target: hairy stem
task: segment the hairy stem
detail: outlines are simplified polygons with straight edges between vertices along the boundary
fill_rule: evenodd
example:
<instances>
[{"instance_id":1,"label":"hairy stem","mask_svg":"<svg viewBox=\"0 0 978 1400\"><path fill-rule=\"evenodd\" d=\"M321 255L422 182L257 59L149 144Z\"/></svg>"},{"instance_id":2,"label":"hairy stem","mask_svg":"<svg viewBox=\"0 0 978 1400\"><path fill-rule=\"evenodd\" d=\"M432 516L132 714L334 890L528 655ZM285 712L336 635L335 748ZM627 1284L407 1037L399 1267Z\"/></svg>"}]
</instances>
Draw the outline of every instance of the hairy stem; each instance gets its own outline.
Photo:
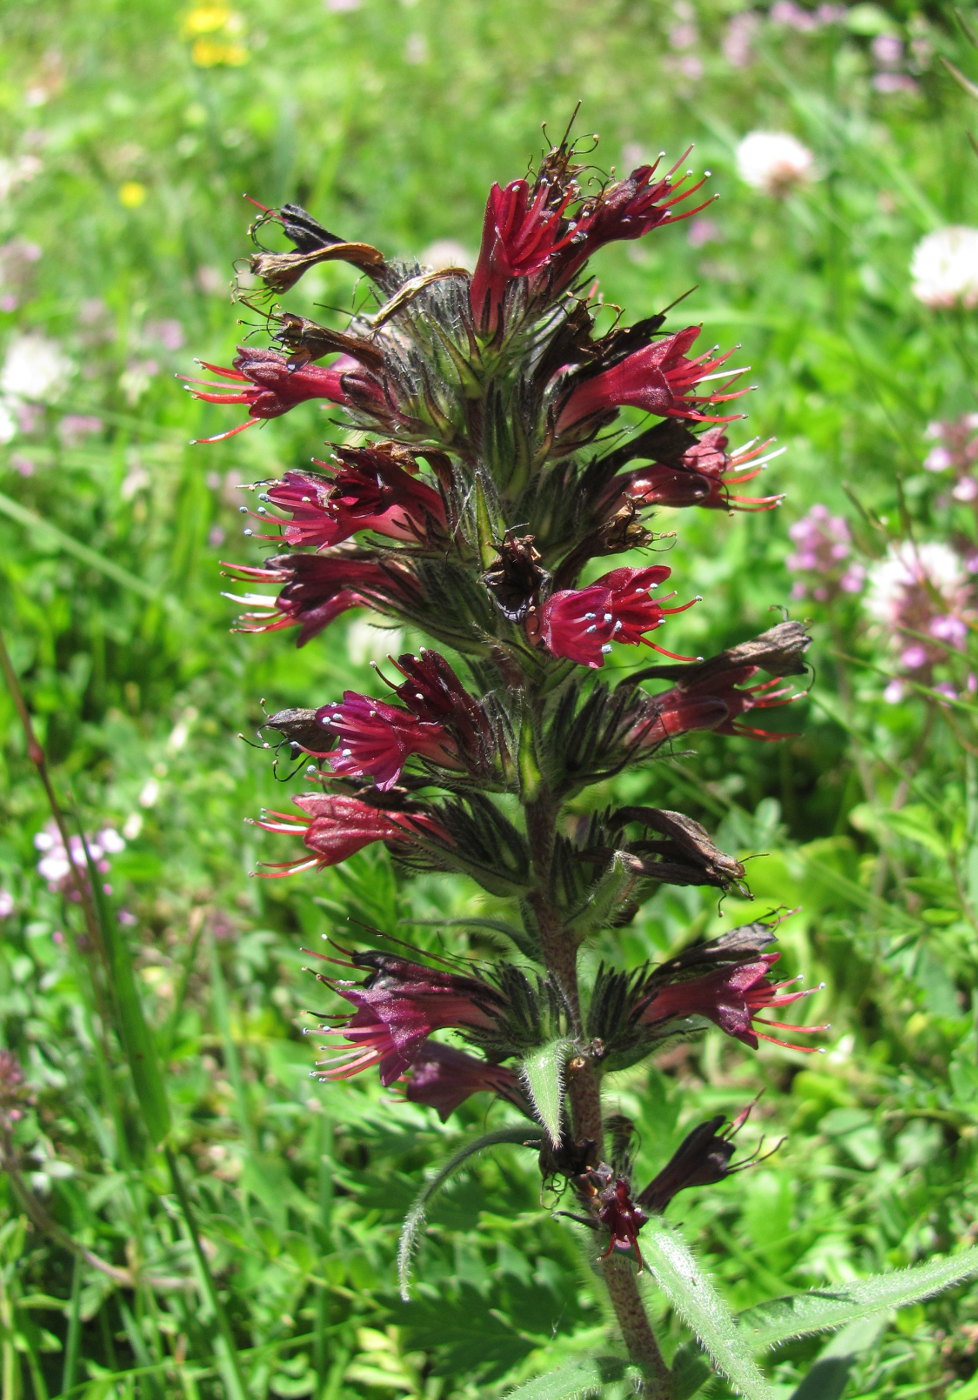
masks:
<instances>
[{"instance_id":1,"label":"hairy stem","mask_svg":"<svg viewBox=\"0 0 978 1400\"><path fill-rule=\"evenodd\" d=\"M642 1370L649 1384L646 1394L649 1400L670 1400L673 1394L672 1375L666 1364L648 1319L638 1287L636 1273L631 1260L614 1253L601 1261L604 1281L627 1348L630 1360Z\"/></svg>"},{"instance_id":2,"label":"hairy stem","mask_svg":"<svg viewBox=\"0 0 978 1400\"><path fill-rule=\"evenodd\" d=\"M551 882L558 808L548 792L542 790L526 808L527 831L537 885L529 899L537 921L545 965L561 992L575 1037L583 1041L583 1028L577 970L577 942L564 926L552 895ZM652 1329L639 1291L633 1262L613 1252L601 1260L601 1273L631 1361L642 1370L647 1382L649 1400L672 1400L671 1376ZM592 1165L603 1160L603 1124L599 1070L587 1056L581 1056L583 1063L569 1074L568 1097L573 1141L590 1141Z\"/></svg>"}]
</instances>

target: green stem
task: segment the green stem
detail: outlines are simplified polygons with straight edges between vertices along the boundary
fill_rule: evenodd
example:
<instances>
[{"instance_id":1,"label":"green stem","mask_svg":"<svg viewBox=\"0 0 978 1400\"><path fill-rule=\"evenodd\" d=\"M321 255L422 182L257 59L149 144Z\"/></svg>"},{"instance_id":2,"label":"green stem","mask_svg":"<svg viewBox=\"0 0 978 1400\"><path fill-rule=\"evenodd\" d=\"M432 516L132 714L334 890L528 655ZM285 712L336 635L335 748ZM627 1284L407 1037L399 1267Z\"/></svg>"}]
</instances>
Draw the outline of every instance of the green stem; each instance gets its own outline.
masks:
<instances>
[{"instance_id":1,"label":"green stem","mask_svg":"<svg viewBox=\"0 0 978 1400\"><path fill-rule=\"evenodd\" d=\"M188 1234L197 1265L200 1285L216 1325L215 1351L220 1359L219 1363L229 1400L246 1400L247 1390L240 1366L237 1349L228 1319L201 1243L194 1212L184 1186L175 1154L168 1144L163 1149L173 1187Z\"/></svg>"}]
</instances>

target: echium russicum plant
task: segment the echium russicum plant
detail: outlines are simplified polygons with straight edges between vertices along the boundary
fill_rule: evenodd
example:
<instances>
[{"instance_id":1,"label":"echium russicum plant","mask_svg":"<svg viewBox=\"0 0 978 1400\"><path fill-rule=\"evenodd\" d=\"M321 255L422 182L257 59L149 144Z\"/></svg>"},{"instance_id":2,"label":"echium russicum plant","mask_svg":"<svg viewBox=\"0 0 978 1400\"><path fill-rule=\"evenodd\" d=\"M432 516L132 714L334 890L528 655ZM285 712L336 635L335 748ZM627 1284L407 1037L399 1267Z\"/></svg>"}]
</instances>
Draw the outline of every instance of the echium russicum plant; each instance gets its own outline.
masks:
<instances>
[{"instance_id":1,"label":"echium russicum plant","mask_svg":"<svg viewBox=\"0 0 978 1400\"><path fill-rule=\"evenodd\" d=\"M780 499L743 493L766 459L767 444L730 445L743 388L726 352L700 348L700 326L666 330L663 313L597 333L597 304L587 262L605 243L646 237L700 210L702 181L655 162L616 180L587 175L566 138L546 152L535 175L490 189L475 271L391 260L371 245L340 238L295 204L260 209L250 267L269 294L246 293L267 319L271 346L242 345L231 368L205 367L223 383L193 381L199 399L244 407L247 415L213 442L318 399L341 427L327 457L258 485L250 533L275 546L270 558L230 570L247 589L242 631L292 630L300 647L319 637L342 612L364 608L424 633L431 645L389 660L381 695L312 696L267 720L276 741L309 758L292 810L263 812L257 825L295 841L301 852L264 873L322 870L379 841L406 870L454 871L511 906L510 955L491 966L393 951L353 951L339 943L320 977L343 1010L319 1028L327 1046L317 1074L328 1082L371 1070L444 1119L474 1093L505 1100L508 1126L494 1139L523 1142L537 1154L543 1179L562 1188L571 1230L584 1228L628 1350L655 1396L674 1393L638 1287L644 1231L682 1189L717 1182L738 1169L733 1138L748 1113L704 1120L648 1182L638 1174L630 1125L602 1107L605 1076L711 1027L754 1051L763 1039L802 1050L809 1030L763 1016L808 994L779 978L774 918L737 928L656 964L582 972L582 953L600 932L623 926L663 883L748 892L742 863L718 849L694 816L649 805L599 806L582 818L587 790L664 753L697 729L749 740L775 740L752 713L794 701L809 636L789 619L708 659L684 657L678 616L699 600L664 562L650 523L656 506L763 511ZM276 299L319 263L341 259L365 279L368 305L338 331L281 308ZM606 672L606 662L641 647L654 654L639 670ZM624 406L648 416L639 429L615 427ZM269 251L261 241L277 228L292 247Z\"/></svg>"}]
</instances>

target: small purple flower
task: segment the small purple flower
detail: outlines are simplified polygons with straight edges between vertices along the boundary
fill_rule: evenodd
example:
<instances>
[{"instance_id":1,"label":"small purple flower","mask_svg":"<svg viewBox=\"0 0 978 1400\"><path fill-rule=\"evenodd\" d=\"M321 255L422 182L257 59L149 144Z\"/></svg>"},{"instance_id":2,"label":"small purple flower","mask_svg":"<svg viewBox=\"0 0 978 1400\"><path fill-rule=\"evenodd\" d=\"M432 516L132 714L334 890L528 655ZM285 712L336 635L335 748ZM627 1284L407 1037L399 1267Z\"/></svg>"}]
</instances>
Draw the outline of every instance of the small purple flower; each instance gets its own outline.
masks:
<instances>
[{"instance_id":1,"label":"small purple flower","mask_svg":"<svg viewBox=\"0 0 978 1400\"><path fill-rule=\"evenodd\" d=\"M69 836L67 849L53 821L34 836L34 847L42 854L36 868L52 893L60 893L76 904L82 899L78 889L79 879L85 889L89 888L89 877L85 851L86 844L93 865L100 874L108 874L110 867L109 857L123 851L126 843L122 836L111 826L105 826L96 833L83 839L80 835ZM106 882L102 888L106 894L111 893L111 886Z\"/></svg>"},{"instance_id":2,"label":"small purple flower","mask_svg":"<svg viewBox=\"0 0 978 1400\"><path fill-rule=\"evenodd\" d=\"M930 687L934 682L934 668L948 661L952 653L961 652L978 619L975 590L961 557L949 544L937 541L916 543L908 540L891 544L885 557L870 568L865 603L867 613L883 632L905 676L893 677L884 694L891 704L904 696L904 678Z\"/></svg>"},{"instance_id":3,"label":"small purple flower","mask_svg":"<svg viewBox=\"0 0 978 1400\"><path fill-rule=\"evenodd\" d=\"M865 568L851 559L852 539L847 522L842 516L832 516L825 505L815 504L807 514L789 527L789 535L796 547L796 552L787 558L787 566L796 576L791 595L796 598L810 598L819 602L828 602L842 593L860 593L865 580Z\"/></svg>"},{"instance_id":4,"label":"small purple flower","mask_svg":"<svg viewBox=\"0 0 978 1400\"><path fill-rule=\"evenodd\" d=\"M934 422L927 427L926 436L937 442L923 462L924 469L936 473L953 471L955 480L951 492L953 500L968 504L978 503L978 413L969 413L957 420Z\"/></svg>"}]
</instances>

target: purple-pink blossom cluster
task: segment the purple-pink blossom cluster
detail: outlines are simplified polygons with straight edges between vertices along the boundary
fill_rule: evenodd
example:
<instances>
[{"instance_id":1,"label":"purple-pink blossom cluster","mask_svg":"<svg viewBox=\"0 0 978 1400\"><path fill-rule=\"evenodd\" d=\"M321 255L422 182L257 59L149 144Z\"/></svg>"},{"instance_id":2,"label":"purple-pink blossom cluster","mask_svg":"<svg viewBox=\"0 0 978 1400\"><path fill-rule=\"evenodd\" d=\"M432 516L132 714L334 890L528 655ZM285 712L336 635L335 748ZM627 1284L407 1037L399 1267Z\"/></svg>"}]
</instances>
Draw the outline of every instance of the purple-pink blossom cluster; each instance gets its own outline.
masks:
<instances>
[{"instance_id":1,"label":"purple-pink blossom cluster","mask_svg":"<svg viewBox=\"0 0 978 1400\"><path fill-rule=\"evenodd\" d=\"M826 505L814 504L807 514L789 527L788 534L796 548L786 561L788 569L794 576L792 596L799 599L809 598L826 604L840 593L857 594L862 590L865 579L865 567L852 557L852 539L848 524L844 517L831 514Z\"/></svg>"},{"instance_id":2,"label":"purple-pink blossom cluster","mask_svg":"<svg viewBox=\"0 0 978 1400\"><path fill-rule=\"evenodd\" d=\"M80 902L77 882L81 881L84 888L90 887L86 848L96 871L101 875L108 875L110 868L110 857L119 853L125 848L126 842L114 827L104 826L91 836L71 835L66 846L55 823L49 822L34 838L34 846L41 854L37 867L38 872L45 881L50 892L63 895L72 902ZM106 882L102 885L105 893L111 893L111 885Z\"/></svg>"}]
</instances>

